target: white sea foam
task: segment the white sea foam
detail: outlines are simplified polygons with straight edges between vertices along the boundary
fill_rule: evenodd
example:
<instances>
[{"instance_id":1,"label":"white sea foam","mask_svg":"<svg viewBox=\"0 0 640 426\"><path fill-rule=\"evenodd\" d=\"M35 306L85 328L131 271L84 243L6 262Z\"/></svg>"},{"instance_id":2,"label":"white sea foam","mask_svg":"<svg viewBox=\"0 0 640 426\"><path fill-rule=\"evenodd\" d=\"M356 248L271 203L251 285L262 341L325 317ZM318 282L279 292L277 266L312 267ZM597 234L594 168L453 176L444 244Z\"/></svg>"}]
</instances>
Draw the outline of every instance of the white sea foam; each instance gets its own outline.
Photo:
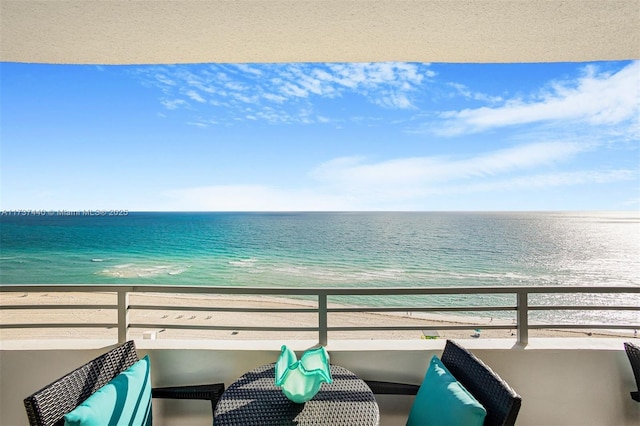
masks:
<instances>
[{"instance_id":1,"label":"white sea foam","mask_svg":"<svg viewBox=\"0 0 640 426\"><path fill-rule=\"evenodd\" d=\"M186 271L187 268L183 266L171 265L139 265L130 263L126 264L116 265L112 268L104 269L97 274L115 278L149 278L164 275L179 275Z\"/></svg>"},{"instance_id":2,"label":"white sea foam","mask_svg":"<svg viewBox=\"0 0 640 426\"><path fill-rule=\"evenodd\" d=\"M378 279L393 280L399 279L405 275L406 271L399 269L373 269L363 271L359 270L339 268L333 269L316 266L290 265L285 264L279 264L264 268L266 270L280 274L303 278L307 279L312 278L318 280L336 282L361 282Z\"/></svg>"},{"instance_id":3,"label":"white sea foam","mask_svg":"<svg viewBox=\"0 0 640 426\"><path fill-rule=\"evenodd\" d=\"M124 269L129 268L135 265L131 264L122 264L120 265L115 265L114 268L120 269Z\"/></svg>"},{"instance_id":4,"label":"white sea foam","mask_svg":"<svg viewBox=\"0 0 640 426\"><path fill-rule=\"evenodd\" d=\"M252 267L257 262L257 258L246 258L248 259L244 259L228 261L228 264L231 265L243 267Z\"/></svg>"},{"instance_id":5,"label":"white sea foam","mask_svg":"<svg viewBox=\"0 0 640 426\"><path fill-rule=\"evenodd\" d=\"M504 273L498 272L462 272L454 271L450 272L439 271L428 274L431 279L436 279L441 278L445 280L456 279L464 280L471 279L488 280L493 281L512 280L524 282L545 280L546 277L542 276L533 276L519 273L509 272Z\"/></svg>"},{"instance_id":6,"label":"white sea foam","mask_svg":"<svg viewBox=\"0 0 640 426\"><path fill-rule=\"evenodd\" d=\"M379 270L370 270L356 273L355 276L362 280L378 279L393 280L398 279L405 275L405 271L398 269L381 269Z\"/></svg>"},{"instance_id":7,"label":"white sea foam","mask_svg":"<svg viewBox=\"0 0 640 426\"><path fill-rule=\"evenodd\" d=\"M106 259L98 258L95 258L91 259L91 262L102 262Z\"/></svg>"}]
</instances>

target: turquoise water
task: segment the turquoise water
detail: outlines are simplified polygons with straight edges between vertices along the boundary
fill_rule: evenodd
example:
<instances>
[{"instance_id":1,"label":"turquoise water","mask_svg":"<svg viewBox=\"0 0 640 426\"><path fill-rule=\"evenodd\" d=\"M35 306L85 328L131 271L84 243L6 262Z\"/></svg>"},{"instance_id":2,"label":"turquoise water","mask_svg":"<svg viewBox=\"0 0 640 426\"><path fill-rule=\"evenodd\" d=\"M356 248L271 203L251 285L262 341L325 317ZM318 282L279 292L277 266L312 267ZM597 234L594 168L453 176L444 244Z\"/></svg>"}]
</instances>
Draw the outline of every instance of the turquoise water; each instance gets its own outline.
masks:
<instances>
[{"instance_id":1,"label":"turquoise water","mask_svg":"<svg viewBox=\"0 0 640 426\"><path fill-rule=\"evenodd\" d=\"M123 216L63 216L54 212L39 216L3 215L0 219L0 284L147 284L225 286L450 286L541 285L640 285L640 217L637 212L604 213L129 213ZM445 305L451 301L444 299L434 301ZM400 301L419 304L418 299ZM480 298L473 303L487 303Z\"/></svg>"}]
</instances>

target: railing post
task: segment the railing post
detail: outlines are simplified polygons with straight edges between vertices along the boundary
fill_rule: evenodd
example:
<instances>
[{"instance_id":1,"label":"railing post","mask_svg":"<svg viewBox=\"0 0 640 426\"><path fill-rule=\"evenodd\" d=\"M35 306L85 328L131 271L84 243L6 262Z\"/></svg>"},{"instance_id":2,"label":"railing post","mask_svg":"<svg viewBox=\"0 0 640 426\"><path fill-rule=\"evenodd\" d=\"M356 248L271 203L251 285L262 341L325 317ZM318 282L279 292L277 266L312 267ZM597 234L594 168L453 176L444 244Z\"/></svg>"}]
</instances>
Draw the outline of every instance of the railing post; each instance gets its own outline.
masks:
<instances>
[{"instance_id":1,"label":"railing post","mask_svg":"<svg viewBox=\"0 0 640 426\"><path fill-rule=\"evenodd\" d=\"M128 339L129 317L129 292L126 290L119 290L117 294L118 298L118 343L125 343Z\"/></svg>"},{"instance_id":2,"label":"railing post","mask_svg":"<svg viewBox=\"0 0 640 426\"><path fill-rule=\"evenodd\" d=\"M323 293L318 294L318 316L319 338L319 345L326 346L328 341L327 332L327 295Z\"/></svg>"},{"instance_id":3,"label":"railing post","mask_svg":"<svg viewBox=\"0 0 640 426\"><path fill-rule=\"evenodd\" d=\"M517 292L517 344L525 347L528 343L528 292L525 290L521 290Z\"/></svg>"}]
</instances>

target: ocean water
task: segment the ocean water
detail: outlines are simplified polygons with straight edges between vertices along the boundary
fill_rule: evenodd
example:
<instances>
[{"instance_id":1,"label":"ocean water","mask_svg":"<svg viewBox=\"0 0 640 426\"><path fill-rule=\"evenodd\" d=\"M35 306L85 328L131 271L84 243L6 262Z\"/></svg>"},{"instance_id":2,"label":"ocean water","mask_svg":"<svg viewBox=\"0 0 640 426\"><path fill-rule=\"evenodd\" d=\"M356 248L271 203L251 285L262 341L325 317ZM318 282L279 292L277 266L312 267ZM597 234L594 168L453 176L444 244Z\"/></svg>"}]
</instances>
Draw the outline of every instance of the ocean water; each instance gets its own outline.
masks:
<instances>
[{"instance_id":1,"label":"ocean water","mask_svg":"<svg viewBox=\"0 0 640 426\"><path fill-rule=\"evenodd\" d=\"M107 213L66 215L56 211L39 215L9 214L0 215L0 284L144 284L222 286L359 286L367 287L554 285L588 286L619 285L640 286L640 215L636 212L580 213L439 213L148 213L138 212L112 216ZM640 297L569 295L567 302L640 305ZM460 298L430 297L428 303L418 297L398 298L397 304L421 305L460 303ZM471 304L502 303L497 296L476 297L461 302ZM637 312L616 313L621 321L638 322ZM397 303L390 299L378 300L368 298L365 304ZM591 319L615 314L593 312Z\"/></svg>"}]
</instances>

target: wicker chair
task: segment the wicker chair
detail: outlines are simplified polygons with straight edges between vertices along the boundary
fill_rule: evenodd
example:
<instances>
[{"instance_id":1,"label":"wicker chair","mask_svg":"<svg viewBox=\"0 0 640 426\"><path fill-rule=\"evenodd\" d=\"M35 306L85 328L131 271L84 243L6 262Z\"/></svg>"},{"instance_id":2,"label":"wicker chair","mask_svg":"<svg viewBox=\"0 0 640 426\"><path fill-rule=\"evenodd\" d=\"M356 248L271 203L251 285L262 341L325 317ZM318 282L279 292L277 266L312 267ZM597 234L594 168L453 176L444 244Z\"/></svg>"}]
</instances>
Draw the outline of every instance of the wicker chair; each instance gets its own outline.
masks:
<instances>
[{"instance_id":1,"label":"wicker chair","mask_svg":"<svg viewBox=\"0 0 640 426\"><path fill-rule=\"evenodd\" d=\"M63 416L71 411L96 391L139 360L133 340L121 345L96 358L24 399L25 406L30 425L52 426L65 425ZM218 400L224 391L224 383L202 385L158 388L152 389L152 398L158 398L210 400L214 411Z\"/></svg>"},{"instance_id":2,"label":"wicker chair","mask_svg":"<svg viewBox=\"0 0 640 426\"><path fill-rule=\"evenodd\" d=\"M442 362L456 379L483 405L487 414L483 425L514 425L517 416L521 406L521 397L501 378L474 355L451 340L447 340L444 351L441 357ZM375 394L416 395L420 385L415 385L375 381L366 381Z\"/></svg>"},{"instance_id":3,"label":"wicker chair","mask_svg":"<svg viewBox=\"0 0 640 426\"><path fill-rule=\"evenodd\" d=\"M631 342L625 342L624 344L625 350L630 362L635 379L638 390L630 392L632 399L636 401L640 402L640 346L637 345Z\"/></svg>"}]
</instances>

